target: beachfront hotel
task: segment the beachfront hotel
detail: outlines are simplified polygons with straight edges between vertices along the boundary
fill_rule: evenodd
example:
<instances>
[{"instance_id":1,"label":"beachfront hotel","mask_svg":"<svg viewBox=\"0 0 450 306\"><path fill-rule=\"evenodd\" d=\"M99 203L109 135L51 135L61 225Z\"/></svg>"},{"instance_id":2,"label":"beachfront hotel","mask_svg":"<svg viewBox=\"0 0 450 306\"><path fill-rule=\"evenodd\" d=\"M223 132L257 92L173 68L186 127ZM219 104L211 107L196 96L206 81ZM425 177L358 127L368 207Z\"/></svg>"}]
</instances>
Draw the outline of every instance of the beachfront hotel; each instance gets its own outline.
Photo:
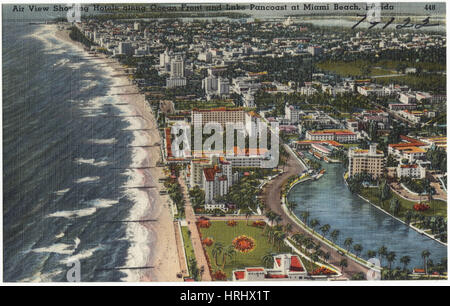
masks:
<instances>
[{"instance_id":1,"label":"beachfront hotel","mask_svg":"<svg viewBox=\"0 0 450 306\"><path fill-rule=\"evenodd\" d=\"M371 144L368 150L364 150L357 148L350 148L348 153L349 163L349 176L351 177L357 174L364 173L371 174L374 178L378 178L383 174L384 168L384 155L382 151L376 150L377 144Z\"/></svg>"},{"instance_id":2,"label":"beachfront hotel","mask_svg":"<svg viewBox=\"0 0 450 306\"><path fill-rule=\"evenodd\" d=\"M245 111L241 108L226 108L222 108L206 109L193 109L191 112L192 124L199 124L203 125L209 123L218 123L225 127L226 123L235 123L233 124L240 123L245 124Z\"/></svg>"}]
</instances>

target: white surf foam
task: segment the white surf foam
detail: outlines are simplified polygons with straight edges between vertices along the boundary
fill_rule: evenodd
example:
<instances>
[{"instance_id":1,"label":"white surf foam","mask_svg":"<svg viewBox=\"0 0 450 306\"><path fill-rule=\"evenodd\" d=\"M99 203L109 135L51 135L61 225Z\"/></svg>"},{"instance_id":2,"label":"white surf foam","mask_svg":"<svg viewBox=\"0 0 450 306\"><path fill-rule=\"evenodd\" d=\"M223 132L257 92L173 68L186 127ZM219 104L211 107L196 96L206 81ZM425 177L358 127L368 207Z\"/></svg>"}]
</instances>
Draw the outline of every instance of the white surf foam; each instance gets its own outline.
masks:
<instances>
[{"instance_id":1,"label":"white surf foam","mask_svg":"<svg viewBox=\"0 0 450 306\"><path fill-rule=\"evenodd\" d=\"M94 247L96 248L87 249L80 252L76 254L69 256L61 261L61 263L66 264L72 263L72 262L76 261L80 261L87 258L91 257L100 247Z\"/></svg>"},{"instance_id":2,"label":"white surf foam","mask_svg":"<svg viewBox=\"0 0 450 306\"><path fill-rule=\"evenodd\" d=\"M64 189L53 192L58 195L63 195L69 191L71 189L69 188L65 189Z\"/></svg>"},{"instance_id":3,"label":"white surf foam","mask_svg":"<svg viewBox=\"0 0 450 306\"><path fill-rule=\"evenodd\" d=\"M89 139L88 142L95 144L113 144L117 142L117 139L115 138L111 138L107 139Z\"/></svg>"},{"instance_id":4,"label":"white surf foam","mask_svg":"<svg viewBox=\"0 0 450 306\"><path fill-rule=\"evenodd\" d=\"M77 162L79 164L89 164L95 166L101 167L105 166L109 164L107 161L97 161L94 159L88 159L78 158L74 161Z\"/></svg>"},{"instance_id":5,"label":"white surf foam","mask_svg":"<svg viewBox=\"0 0 450 306\"><path fill-rule=\"evenodd\" d=\"M61 211L53 213L48 215L48 217L59 217L69 219L88 216L93 214L98 210L94 207L89 207L83 209L67 211Z\"/></svg>"},{"instance_id":6,"label":"white surf foam","mask_svg":"<svg viewBox=\"0 0 450 306\"><path fill-rule=\"evenodd\" d=\"M85 177L75 180L75 183L83 183L96 181L100 179L100 177L99 176L95 176L93 177Z\"/></svg>"}]
</instances>

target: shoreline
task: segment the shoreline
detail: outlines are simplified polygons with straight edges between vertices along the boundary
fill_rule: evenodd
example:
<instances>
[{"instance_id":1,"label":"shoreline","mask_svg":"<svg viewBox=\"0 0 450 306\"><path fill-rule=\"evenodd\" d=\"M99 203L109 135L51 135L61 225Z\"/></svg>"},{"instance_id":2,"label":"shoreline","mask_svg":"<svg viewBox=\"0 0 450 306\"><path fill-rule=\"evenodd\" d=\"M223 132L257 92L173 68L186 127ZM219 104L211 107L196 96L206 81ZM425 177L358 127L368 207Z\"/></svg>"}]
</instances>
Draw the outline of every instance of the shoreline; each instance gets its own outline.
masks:
<instances>
[{"instance_id":1,"label":"shoreline","mask_svg":"<svg viewBox=\"0 0 450 306\"><path fill-rule=\"evenodd\" d=\"M106 76L113 82L115 88L109 89L115 94L120 93L120 100L128 105L114 106L121 111L135 114L141 117L125 119L130 123L130 130L136 125L149 131L133 131L134 139L132 145L152 146L144 148L134 148L132 162L138 160L139 164L133 166L148 167L155 167L149 169L134 170L139 180L138 185L150 186L157 186L146 191L138 190L132 194L135 199L134 204L129 213L129 218L138 220L157 219L157 222L143 222L131 223L127 228L127 235L141 241L134 241L134 245L130 240L126 266L134 266L128 262L139 261L139 265L154 267L151 269L135 270L127 274L125 281L181 281L176 275L181 272L180 267L173 223L173 219L167 199L159 195L161 188L159 179L164 177L162 169L154 166L161 159L160 146L155 145L161 142L160 136L154 116L143 94L139 93L136 85L132 84L126 75L110 75ZM52 27L57 38L76 47L86 53L84 57L91 57L100 62L99 68L112 73L116 70L124 68L116 60L107 58L104 54L98 53L96 57L88 56L83 44L70 39L68 30L58 30L55 25L46 25Z\"/></svg>"}]
</instances>

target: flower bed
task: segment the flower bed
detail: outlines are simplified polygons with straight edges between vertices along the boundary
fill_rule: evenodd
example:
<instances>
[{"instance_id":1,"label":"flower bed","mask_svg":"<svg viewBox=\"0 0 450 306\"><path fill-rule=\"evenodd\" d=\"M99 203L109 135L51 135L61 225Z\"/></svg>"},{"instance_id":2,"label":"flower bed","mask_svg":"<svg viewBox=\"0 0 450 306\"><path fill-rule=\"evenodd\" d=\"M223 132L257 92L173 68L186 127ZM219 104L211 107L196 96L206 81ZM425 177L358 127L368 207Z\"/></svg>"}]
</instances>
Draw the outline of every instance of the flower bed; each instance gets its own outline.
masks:
<instances>
[{"instance_id":1,"label":"flower bed","mask_svg":"<svg viewBox=\"0 0 450 306\"><path fill-rule=\"evenodd\" d=\"M323 267L318 268L314 270L309 274L313 275L332 275L336 274L335 272L327 268L322 266Z\"/></svg>"},{"instance_id":2,"label":"flower bed","mask_svg":"<svg viewBox=\"0 0 450 306\"><path fill-rule=\"evenodd\" d=\"M209 228L211 226L211 222L208 220L199 220L198 223L197 222L199 228Z\"/></svg>"},{"instance_id":3,"label":"flower bed","mask_svg":"<svg viewBox=\"0 0 450 306\"><path fill-rule=\"evenodd\" d=\"M213 239L212 239L208 237L208 238L203 239L202 242L203 244L207 246L211 246L214 242Z\"/></svg>"},{"instance_id":4,"label":"flower bed","mask_svg":"<svg viewBox=\"0 0 450 306\"><path fill-rule=\"evenodd\" d=\"M425 211L429 209L431 207L427 204L417 203L413 206L414 210L419 211Z\"/></svg>"},{"instance_id":5,"label":"flower bed","mask_svg":"<svg viewBox=\"0 0 450 306\"><path fill-rule=\"evenodd\" d=\"M252 226L261 228L265 227L266 223L263 221L253 221L252 224Z\"/></svg>"},{"instance_id":6,"label":"flower bed","mask_svg":"<svg viewBox=\"0 0 450 306\"><path fill-rule=\"evenodd\" d=\"M234 220L229 220L228 222L227 220L227 225L230 226L236 226L237 224L238 223Z\"/></svg>"},{"instance_id":7,"label":"flower bed","mask_svg":"<svg viewBox=\"0 0 450 306\"><path fill-rule=\"evenodd\" d=\"M220 270L219 270L215 272L212 276L214 280L223 281L227 280L227 276L226 273Z\"/></svg>"},{"instance_id":8,"label":"flower bed","mask_svg":"<svg viewBox=\"0 0 450 306\"><path fill-rule=\"evenodd\" d=\"M243 235L242 235L233 239L232 246L233 244L234 248L243 253L247 253L251 251L255 248L256 245L254 239L250 237Z\"/></svg>"}]
</instances>

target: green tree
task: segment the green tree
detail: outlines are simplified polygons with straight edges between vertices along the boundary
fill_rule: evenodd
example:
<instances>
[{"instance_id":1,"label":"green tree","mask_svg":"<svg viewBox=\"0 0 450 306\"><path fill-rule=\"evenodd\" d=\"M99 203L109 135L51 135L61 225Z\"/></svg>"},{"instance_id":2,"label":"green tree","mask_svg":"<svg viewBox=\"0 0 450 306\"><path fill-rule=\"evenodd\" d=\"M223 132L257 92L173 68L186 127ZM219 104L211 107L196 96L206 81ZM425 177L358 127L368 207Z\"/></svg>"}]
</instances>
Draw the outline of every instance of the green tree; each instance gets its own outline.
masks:
<instances>
[{"instance_id":1,"label":"green tree","mask_svg":"<svg viewBox=\"0 0 450 306\"><path fill-rule=\"evenodd\" d=\"M341 269L341 273L345 272L344 271L344 267L345 269L348 265L347 259L344 258L340 260L339 265Z\"/></svg>"},{"instance_id":2,"label":"green tree","mask_svg":"<svg viewBox=\"0 0 450 306\"><path fill-rule=\"evenodd\" d=\"M322 233L323 239L326 236L329 231L331 227L329 224L326 224L321 227L320 228L320 229Z\"/></svg>"},{"instance_id":3,"label":"green tree","mask_svg":"<svg viewBox=\"0 0 450 306\"><path fill-rule=\"evenodd\" d=\"M357 257L359 257L363 249L362 245L360 244L355 244L353 247L354 250Z\"/></svg>"},{"instance_id":4,"label":"green tree","mask_svg":"<svg viewBox=\"0 0 450 306\"><path fill-rule=\"evenodd\" d=\"M223 253L224 248L223 244L220 242L215 242L213 248L211 252L215 260L215 264L217 268L219 266L218 261L218 256Z\"/></svg>"},{"instance_id":5,"label":"green tree","mask_svg":"<svg viewBox=\"0 0 450 306\"><path fill-rule=\"evenodd\" d=\"M396 253L392 251L393 252L389 252L386 256L386 258L388 262L389 266L388 266L390 271L391 270L392 264L396 259Z\"/></svg>"},{"instance_id":6,"label":"green tree","mask_svg":"<svg viewBox=\"0 0 450 306\"><path fill-rule=\"evenodd\" d=\"M346 248L347 252L349 252L349 250L353 243L353 239L349 237L350 238L346 238L344 241L344 245Z\"/></svg>"},{"instance_id":7,"label":"green tree","mask_svg":"<svg viewBox=\"0 0 450 306\"><path fill-rule=\"evenodd\" d=\"M408 255L402 257L401 256L400 261L403 265L403 270L406 271L407 269L407 267L411 260L410 256L406 256Z\"/></svg>"},{"instance_id":8,"label":"green tree","mask_svg":"<svg viewBox=\"0 0 450 306\"><path fill-rule=\"evenodd\" d=\"M337 243L336 242L340 234L340 231L337 229L336 229L332 231L330 235L333 242L333 243Z\"/></svg>"},{"instance_id":9,"label":"green tree","mask_svg":"<svg viewBox=\"0 0 450 306\"><path fill-rule=\"evenodd\" d=\"M422 251L421 255L424 261L424 266L425 272L428 276L427 258L428 259L431 254L429 250L425 250L423 251Z\"/></svg>"},{"instance_id":10,"label":"green tree","mask_svg":"<svg viewBox=\"0 0 450 306\"><path fill-rule=\"evenodd\" d=\"M228 245L224 250L222 253L222 260L223 258L222 266L222 270L226 269L225 268L226 260L228 258L232 258L235 253L235 249L233 245Z\"/></svg>"},{"instance_id":11,"label":"green tree","mask_svg":"<svg viewBox=\"0 0 450 306\"><path fill-rule=\"evenodd\" d=\"M313 219L312 221L311 219L310 226L312 229L314 234L315 231L315 228L320 225L320 223L318 219Z\"/></svg>"},{"instance_id":12,"label":"green tree","mask_svg":"<svg viewBox=\"0 0 450 306\"><path fill-rule=\"evenodd\" d=\"M378 249L378 253L380 262L381 267L382 265L382 263L383 257L387 255L388 254L387 249L384 245L382 246Z\"/></svg>"}]
</instances>

